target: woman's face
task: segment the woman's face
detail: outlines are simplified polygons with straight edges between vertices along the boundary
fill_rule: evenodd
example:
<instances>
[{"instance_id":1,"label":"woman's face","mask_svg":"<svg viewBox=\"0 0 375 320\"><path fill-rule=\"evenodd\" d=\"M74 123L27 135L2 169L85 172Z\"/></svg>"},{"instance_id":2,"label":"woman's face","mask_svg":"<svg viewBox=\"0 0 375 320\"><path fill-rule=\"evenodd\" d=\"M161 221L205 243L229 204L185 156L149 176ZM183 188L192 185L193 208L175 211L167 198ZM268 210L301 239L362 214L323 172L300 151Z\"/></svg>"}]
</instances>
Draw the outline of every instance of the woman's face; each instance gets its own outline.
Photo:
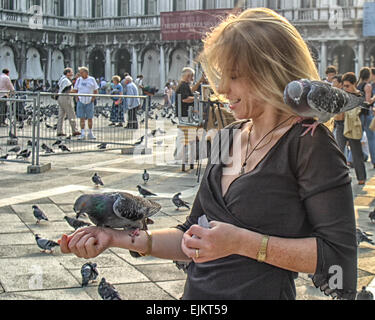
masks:
<instances>
[{"instance_id":1,"label":"woman's face","mask_svg":"<svg viewBox=\"0 0 375 320\"><path fill-rule=\"evenodd\" d=\"M219 93L225 96L229 101L230 107L236 119L240 120L249 119L256 119L264 112L264 108L256 101L255 97L251 93L251 88L247 81L243 78L231 77L224 86L219 85Z\"/></svg>"}]
</instances>

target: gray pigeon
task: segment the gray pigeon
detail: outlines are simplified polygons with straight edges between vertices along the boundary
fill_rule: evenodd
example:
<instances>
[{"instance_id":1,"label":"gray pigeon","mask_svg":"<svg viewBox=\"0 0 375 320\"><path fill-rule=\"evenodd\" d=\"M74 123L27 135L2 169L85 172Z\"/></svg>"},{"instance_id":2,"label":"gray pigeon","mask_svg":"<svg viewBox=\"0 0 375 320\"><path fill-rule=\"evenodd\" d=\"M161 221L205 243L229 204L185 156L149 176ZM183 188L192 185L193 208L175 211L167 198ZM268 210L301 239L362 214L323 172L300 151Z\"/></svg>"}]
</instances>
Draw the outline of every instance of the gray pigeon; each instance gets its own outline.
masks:
<instances>
[{"instance_id":1,"label":"gray pigeon","mask_svg":"<svg viewBox=\"0 0 375 320\"><path fill-rule=\"evenodd\" d=\"M364 232L358 228L356 229L356 233L357 245L359 246L361 242L367 242L374 245L374 243L369 237L373 236L372 235L365 232Z\"/></svg>"},{"instance_id":2,"label":"gray pigeon","mask_svg":"<svg viewBox=\"0 0 375 320\"><path fill-rule=\"evenodd\" d=\"M177 208L178 211L181 207L185 207L190 210L189 203L184 201L181 198L180 200L181 193L179 193L175 195L172 200L173 203Z\"/></svg>"},{"instance_id":3,"label":"gray pigeon","mask_svg":"<svg viewBox=\"0 0 375 320\"><path fill-rule=\"evenodd\" d=\"M373 211L369 214L369 217L372 223L374 223L375 219L375 210Z\"/></svg>"},{"instance_id":4,"label":"gray pigeon","mask_svg":"<svg viewBox=\"0 0 375 320\"><path fill-rule=\"evenodd\" d=\"M302 118L317 118L318 120L314 125L303 125L309 128L304 134L305 135L310 131L314 134L316 127L321 123L325 123L337 114L349 111L357 107L366 107L365 98L354 94L348 93L346 91L333 87L328 83L321 81L311 81L306 79L302 79L289 83L285 89L284 96L284 102L288 105Z\"/></svg>"},{"instance_id":5,"label":"gray pigeon","mask_svg":"<svg viewBox=\"0 0 375 320\"><path fill-rule=\"evenodd\" d=\"M63 152L71 152L71 151L67 146L63 145L59 145L59 149Z\"/></svg>"},{"instance_id":6,"label":"gray pigeon","mask_svg":"<svg viewBox=\"0 0 375 320\"><path fill-rule=\"evenodd\" d=\"M81 269L82 281L82 287L84 287L88 285L90 281L95 281L97 278L99 274L98 270L97 269L97 265L98 264L89 262L89 263L84 264Z\"/></svg>"},{"instance_id":7,"label":"gray pigeon","mask_svg":"<svg viewBox=\"0 0 375 320\"><path fill-rule=\"evenodd\" d=\"M93 183L98 187L99 185L104 186L104 184L100 176L99 176L96 172L92 178Z\"/></svg>"},{"instance_id":8,"label":"gray pigeon","mask_svg":"<svg viewBox=\"0 0 375 320\"><path fill-rule=\"evenodd\" d=\"M364 286L363 288L362 286L362 291L358 293L357 298L356 296L356 300L374 300L374 296L373 296L372 292L366 290L368 289Z\"/></svg>"},{"instance_id":9,"label":"gray pigeon","mask_svg":"<svg viewBox=\"0 0 375 320\"><path fill-rule=\"evenodd\" d=\"M21 147L19 146L17 146L13 148L8 151L10 153L17 153L21 151Z\"/></svg>"},{"instance_id":10,"label":"gray pigeon","mask_svg":"<svg viewBox=\"0 0 375 320\"><path fill-rule=\"evenodd\" d=\"M116 229L133 230L134 232L130 235L133 239L137 236L140 230L147 230L147 225L152 223L151 217L160 211L161 207L158 203L126 193L106 193L102 194L84 195L77 199L74 206L74 210L77 214L76 218L78 219L82 213L87 213L91 221L98 227L106 227Z\"/></svg>"},{"instance_id":11,"label":"gray pigeon","mask_svg":"<svg viewBox=\"0 0 375 320\"><path fill-rule=\"evenodd\" d=\"M153 193L148 190L143 188L139 185L137 187L140 194L145 198L148 196L157 196L157 195Z\"/></svg>"},{"instance_id":12,"label":"gray pigeon","mask_svg":"<svg viewBox=\"0 0 375 320\"><path fill-rule=\"evenodd\" d=\"M39 224L41 220L49 221L46 215L45 214L38 206L34 205L32 207L34 216L37 220L37 222L35 223Z\"/></svg>"},{"instance_id":13,"label":"gray pigeon","mask_svg":"<svg viewBox=\"0 0 375 320\"><path fill-rule=\"evenodd\" d=\"M76 230L80 228L87 227L91 225L92 224L87 223L83 221L66 216L64 218L70 226L74 228Z\"/></svg>"},{"instance_id":14,"label":"gray pigeon","mask_svg":"<svg viewBox=\"0 0 375 320\"><path fill-rule=\"evenodd\" d=\"M146 169L145 168L142 178L145 184L147 184L150 178L150 176Z\"/></svg>"},{"instance_id":15,"label":"gray pigeon","mask_svg":"<svg viewBox=\"0 0 375 320\"><path fill-rule=\"evenodd\" d=\"M42 252L50 251L51 254L53 252L53 248L59 246L59 244L53 241L41 238L39 235L35 235L35 239L39 248L40 248L44 251Z\"/></svg>"},{"instance_id":16,"label":"gray pigeon","mask_svg":"<svg viewBox=\"0 0 375 320\"><path fill-rule=\"evenodd\" d=\"M98 292L102 299L105 300L122 300L119 294L113 285L107 282L105 278L102 278L98 288Z\"/></svg>"},{"instance_id":17,"label":"gray pigeon","mask_svg":"<svg viewBox=\"0 0 375 320\"><path fill-rule=\"evenodd\" d=\"M0 160L7 160L9 156L9 154L7 154L5 155L0 157Z\"/></svg>"}]
</instances>

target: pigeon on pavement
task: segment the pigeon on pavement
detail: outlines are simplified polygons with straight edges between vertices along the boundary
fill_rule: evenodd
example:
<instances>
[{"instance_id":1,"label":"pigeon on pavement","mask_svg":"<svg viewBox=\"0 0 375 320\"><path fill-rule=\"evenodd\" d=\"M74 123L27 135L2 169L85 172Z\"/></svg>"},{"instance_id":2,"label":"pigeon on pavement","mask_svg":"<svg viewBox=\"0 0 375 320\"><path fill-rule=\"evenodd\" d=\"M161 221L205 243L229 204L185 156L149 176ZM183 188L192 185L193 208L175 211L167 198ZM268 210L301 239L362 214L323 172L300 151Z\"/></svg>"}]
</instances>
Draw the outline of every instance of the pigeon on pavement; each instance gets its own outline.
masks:
<instances>
[{"instance_id":1,"label":"pigeon on pavement","mask_svg":"<svg viewBox=\"0 0 375 320\"><path fill-rule=\"evenodd\" d=\"M374 245L374 243L369 237L373 236L372 235L365 232L364 232L358 228L356 230L356 234L357 242L358 246L359 246L361 242L367 242Z\"/></svg>"},{"instance_id":2,"label":"pigeon on pavement","mask_svg":"<svg viewBox=\"0 0 375 320\"><path fill-rule=\"evenodd\" d=\"M37 220L37 222L35 223L39 224L41 220L49 221L47 217L43 211L36 205L33 205L32 207L34 216Z\"/></svg>"},{"instance_id":3,"label":"pigeon on pavement","mask_svg":"<svg viewBox=\"0 0 375 320\"><path fill-rule=\"evenodd\" d=\"M80 228L87 227L91 226L92 225L83 221L66 216L64 218L70 226L74 228L76 230Z\"/></svg>"},{"instance_id":4,"label":"pigeon on pavement","mask_svg":"<svg viewBox=\"0 0 375 320\"><path fill-rule=\"evenodd\" d=\"M366 290L368 289L364 286L363 288L362 286L362 291L358 293L357 298L356 296L356 300L374 300L374 296L373 296L372 292Z\"/></svg>"},{"instance_id":5,"label":"pigeon on pavement","mask_svg":"<svg viewBox=\"0 0 375 320\"><path fill-rule=\"evenodd\" d=\"M17 153L21 151L21 147L19 146L17 146L13 148L8 151L10 153Z\"/></svg>"},{"instance_id":6,"label":"pigeon on pavement","mask_svg":"<svg viewBox=\"0 0 375 320\"><path fill-rule=\"evenodd\" d=\"M22 153L17 154L17 159L21 158L28 159L31 155L31 151L23 150L25 151L20 152Z\"/></svg>"},{"instance_id":7,"label":"pigeon on pavement","mask_svg":"<svg viewBox=\"0 0 375 320\"><path fill-rule=\"evenodd\" d=\"M35 235L35 239L39 248L43 250L43 252L49 251L51 253L53 252L53 248L59 246L59 244L53 241L46 239L41 238L39 235Z\"/></svg>"},{"instance_id":8,"label":"pigeon on pavement","mask_svg":"<svg viewBox=\"0 0 375 320\"><path fill-rule=\"evenodd\" d=\"M145 168L142 178L144 182L144 184L147 184L150 178L150 176L146 169Z\"/></svg>"},{"instance_id":9,"label":"pigeon on pavement","mask_svg":"<svg viewBox=\"0 0 375 320\"><path fill-rule=\"evenodd\" d=\"M99 185L104 186L104 184L100 176L99 176L96 172L92 178L93 183L98 187Z\"/></svg>"},{"instance_id":10,"label":"pigeon on pavement","mask_svg":"<svg viewBox=\"0 0 375 320\"><path fill-rule=\"evenodd\" d=\"M97 269L97 265L98 264L89 262L89 263L84 264L81 268L82 282L82 287L86 287L89 283L91 281L95 281L97 278L99 274L98 270Z\"/></svg>"},{"instance_id":11,"label":"pigeon on pavement","mask_svg":"<svg viewBox=\"0 0 375 320\"><path fill-rule=\"evenodd\" d=\"M54 146L58 146L62 144L62 141L61 140L57 140L54 144L51 145Z\"/></svg>"},{"instance_id":12,"label":"pigeon on pavement","mask_svg":"<svg viewBox=\"0 0 375 320\"><path fill-rule=\"evenodd\" d=\"M333 87L328 83L321 81L312 81L305 79L290 82L286 87L284 93L284 102L288 105L302 118L316 118L319 120L312 125L302 125L309 129L302 135L305 135L311 131L313 136L317 127L321 123L325 123L337 114L346 112L360 106L365 107L365 98L352 94L340 89Z\"/></svg>"},{"instance_id":13,"label":"pigeon on pavement","mask_svg":"<svg viewBox=\"0 0 375 320\"><path fill-rule=\"evenodd\" d=\"M7 154L5 155L0 157L0 160L7 160L9 156L9 154Z\"/></svg>"},{"instance_id":14,"label":"pigeon on pavement","mask_svg":"<svg viewBox=\"0 0 375 320\"><path fill-rule=\"evenodd\" d=\"M190 210L189 203L184 201L181 198L180 200L181 193L179 193L175 195L172 200L173 203L177 208L178 211L181 207L185 207Z\"/></svg>"},{"instance_id":15,"label":"pigeon on pavement","mask_svg":"<svg viewBox=\"0 0 375 320\"><path fill-rule=\"evenodd\" d=\"M157 196L157 195L153 193L148 190L143 188L139 185L137 187L140 194L145 198L148 196Z\"/></svg>"},{"instance_id":16,"label":"pigeon on pavement","mask_svg":"<svg viewBox=\"0 0 375 320\"><path fill-rule=\"evenodd\" d=\"M52 150L54 149L52 149L45 144L42 144L41 148L47 152L45 153L56 153Z\"/></svg>"},{"instance_id":17,"label":"pigeon on pavement","mask_svg":"<svg viewBox=\"0 0 375 320\"><path fill-rule=\"evenodd\" d=\"M107 143L103 143L99 145L98 144L98 149L101 150L105 150L106 149L108 144Z\"/></svg>"},{"instance_id":18,"label":"pigeon on pavement","mask_svg":"<svg viewBox=\"0 0 375 320\"><path fill-rule=\"evenodd\" d=\"M71 150L67 147L64 145L59 145L59 147L62 151L63 152L71 152Z\"/></svg>"},{"instance_id":19,"label":"pigeon on pavement","mask_svg":"<svg viewBox=\"0 0 375 320\"><path fill-rule=\"evenodd\" d=\"M369 214L369 217L372 223L374 223L375 221L375 210L373 211Z\"/></svg>"},{"instance_id":20,"label":"pigeon on pavement","mask_svg":"<svg viewBox=\"0 0 375 320\"><path fill-rule=\"evenodd\" d=\"M122 300L119 294L113 285L107 282L105 278L102 278L98 288L98 292L102 299L105 300Z\"/></svg>"}]
</instances>

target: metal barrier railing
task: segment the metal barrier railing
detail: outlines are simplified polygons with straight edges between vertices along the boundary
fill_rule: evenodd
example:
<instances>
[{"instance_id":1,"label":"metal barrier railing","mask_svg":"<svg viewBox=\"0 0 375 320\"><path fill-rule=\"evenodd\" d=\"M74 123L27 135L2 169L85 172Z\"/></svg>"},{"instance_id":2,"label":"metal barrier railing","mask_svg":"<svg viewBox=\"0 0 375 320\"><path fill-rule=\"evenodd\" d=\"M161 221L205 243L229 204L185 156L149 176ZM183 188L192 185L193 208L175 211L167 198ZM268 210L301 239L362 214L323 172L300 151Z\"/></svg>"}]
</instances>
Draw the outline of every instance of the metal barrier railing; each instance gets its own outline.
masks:
<instances>
[{"instance_id":1,"label":"metal barrier railing","mask_svg":"<svg viewBox=\"0 0 375 320\"><path fill-rule=\"evenodd\" d=\"M151 98L143 96L65 93L58 95L58 102L52 98L56 93L17 91L15 92L0 92L0 96L8 95L8 98L0 98L0 161L30 163L32 167L40 167L40 158L67 153L77 153L94 152L132 147L143 138L142 147L146 150L148 149L149 113L151 106ZM77 106L73 101L79 97L95 97L97 102L94 108L94 116L92 120L92 136L85 138L77 135L81 132L80 121L76 116ZM147 99L145 111L135 109L127 112L122 104L114 105L112 98L119 99L139 98L142 106L142 100ZM71 98L71 105L74 109L74 118L70 115L68 120L60 107L62 97L67 97L68 103ZM117 126L110 126L112 121L116 121ZM88 125L86 120L84 129L88 130ZM123 126L127 120L128 126Z\"/></svg>"}]
</instances>

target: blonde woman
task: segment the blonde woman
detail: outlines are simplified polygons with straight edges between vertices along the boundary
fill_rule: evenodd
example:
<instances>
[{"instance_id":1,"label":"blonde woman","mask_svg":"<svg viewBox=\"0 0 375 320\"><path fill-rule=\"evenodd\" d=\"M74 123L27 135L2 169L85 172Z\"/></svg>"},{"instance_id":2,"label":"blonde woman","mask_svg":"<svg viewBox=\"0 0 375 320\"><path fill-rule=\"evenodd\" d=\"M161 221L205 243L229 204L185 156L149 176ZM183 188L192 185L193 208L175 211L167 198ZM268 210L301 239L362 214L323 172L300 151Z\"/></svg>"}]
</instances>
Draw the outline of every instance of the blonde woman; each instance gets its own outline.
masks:
<instances>
[{"instance_id":1,"label":"blonde woman","mask_svg":"<svg viewBox=\"0 0 375 320\"><path fill-rule=\"evenodd\" d=\"M315 285L334 297L353 299L356 293L357 257L354 210L350 177L344 158L327 127L319 126L314 137L300 135L305 131L292 112L283 102L283 90L290 81L301 78L319 79L318 73L307 47L297 30L285 19L269 9L248 9L237 16L231 16L206 37L201 61L212 86L231 101L231 107L239 122L221 131L213 145L213 155L207 168L190 214L185 224L170 229L141 233L133 245L127 232L93 228L81 229L72 236L63 236L60 247L64 253L75 253L78 257L94 258L109 247L124 248L160 258L190 262L183 300L241 299L246 300L296 299L295 281L299 273L312 274ZM210 222L210 230L198 226L198 218L205 214ZM230 146L230 154L225 153ZM221 153L217 152L222 144Z\"/></svg>"}]
</instances>

